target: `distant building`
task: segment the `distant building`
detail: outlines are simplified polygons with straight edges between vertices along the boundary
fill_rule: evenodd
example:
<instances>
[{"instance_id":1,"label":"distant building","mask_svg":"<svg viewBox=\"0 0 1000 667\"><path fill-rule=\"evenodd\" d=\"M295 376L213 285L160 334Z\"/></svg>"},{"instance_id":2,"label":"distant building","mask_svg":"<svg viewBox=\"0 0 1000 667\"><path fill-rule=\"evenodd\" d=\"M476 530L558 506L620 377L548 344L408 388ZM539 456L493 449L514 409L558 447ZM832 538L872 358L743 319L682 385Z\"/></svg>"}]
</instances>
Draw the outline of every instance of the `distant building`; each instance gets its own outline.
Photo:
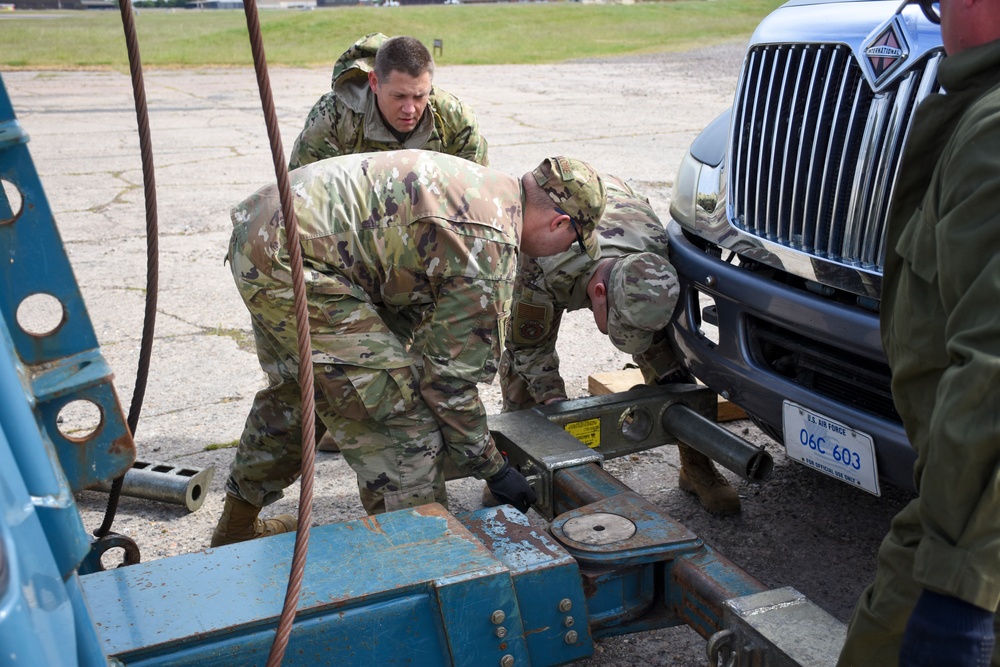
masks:
<instances>
[{"instance_id":1,"label":"distant building","mask_svg":"<svg viewBox=\"0 0 1000 667\"><path fill-rule=\"evenodd\" d=\"M12 6L16 6L16 10L80 10L85 9L108 10L117 10L119 7L117 0L17 0Z\"/></svg>"},{"instance_id":2,"label":"distant building","mask_svg":"<svg viewBox=\"0 0 1000 667\"><path fill-rule=\"evenodd\" d=\"M185 7L191 9L235 9L242 10L244 6L243 0L192 0L185 3Z\"/></svg>"},{"instance_id":3,"label":"distant building","mask_svg":"<svg viewBox=\"0 0 1000 667\"><path fill-rule=\"evenodd\" d=\"M84 9L82 0L16 0L15 5L17 10L26 10L73 9L77 10Z\"/></svg>"}]
</instances>

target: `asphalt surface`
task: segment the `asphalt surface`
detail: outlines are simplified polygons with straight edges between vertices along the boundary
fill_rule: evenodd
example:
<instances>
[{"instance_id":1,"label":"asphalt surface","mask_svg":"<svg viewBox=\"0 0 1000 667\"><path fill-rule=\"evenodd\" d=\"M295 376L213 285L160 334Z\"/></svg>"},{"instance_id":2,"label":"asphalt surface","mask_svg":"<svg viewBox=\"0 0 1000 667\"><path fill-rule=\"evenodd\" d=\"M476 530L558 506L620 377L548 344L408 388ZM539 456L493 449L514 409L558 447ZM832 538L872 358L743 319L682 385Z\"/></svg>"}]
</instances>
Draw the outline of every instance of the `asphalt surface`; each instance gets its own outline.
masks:
<instances>
[{"instance_id":1,"label":"asphalt surface","mask_svg":"<svg viewBox=\"0 0 1000 667\"><path fill-rule=\"evenodd\" d=\"M221 510L224 480L253 394L262 384L245 310L222 261L230 228L228 208L274 176L253 72L247 69L147 71L146 79L158 190L161 258L157 332L148 390L135 438L140 459L216 470L205 504L193 514L180 506L123 497L114 529L138 541L144 561L205 549ZM729 43L692 52L544 66L439 66L435 83L473 105L489 143L492 166L514 174L524 173L548 155L565 154L589 161L601 171L621 175L646 194L666 220L673 176L687 146L700 130L731 104L744 44ZM127 407L132 394L142 323L145 276L145 227L142 177L129 77L113 72L17 72L2 75L20 121L31 137L30 147L105 355L114 370L120 399ZM908 495L888 487L878 499L797 465L747 421L727 425L750 440L765 443L775 460L774 476L762 485L750 485L727 473L743 497L743 514L733 518L713 518L676 486L678 459L672 446L609 462L608 469L770 587L794 586L840 620L847 621L859 592L873 576L876 546ZM584 665L705 665L705 641L683 626L601 641ZM572 397L585 395L589 374L621 368L628 360L596 332L588 312L570 315L558 348ZM329 88L329 70L274 68L270 72L286 153L315 100ZM352 473L338 454L318 454L313 516L318 525L362 516ZM480 481L462 480L448 484L453 512L479 508ZM99 525L107 495L85 491L76 498L88 529ZM297 484L268 512L296 512ZM481 387L490 414L500 411L497 385Z\"/></svg>"}]
</instances>

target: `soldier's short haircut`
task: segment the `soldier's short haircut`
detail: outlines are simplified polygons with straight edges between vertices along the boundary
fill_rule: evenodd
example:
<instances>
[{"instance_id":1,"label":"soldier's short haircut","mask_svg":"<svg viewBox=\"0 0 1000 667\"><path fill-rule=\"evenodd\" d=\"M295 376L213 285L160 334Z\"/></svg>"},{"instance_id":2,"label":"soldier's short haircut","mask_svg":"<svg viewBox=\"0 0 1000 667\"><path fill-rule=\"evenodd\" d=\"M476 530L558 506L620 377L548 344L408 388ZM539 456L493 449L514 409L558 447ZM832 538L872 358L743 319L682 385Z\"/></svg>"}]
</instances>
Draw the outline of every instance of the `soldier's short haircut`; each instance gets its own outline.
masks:
<instances>
[{"instance_id":1,"label":"soldier's short haircut","mask_svg":"<svg viewBox=\"0 0 1000 667\"><path fill-rule=\"evenodd\" d=\"M615 258L606 258L598 260L597 266L591 276L590 280L593 280L596 276L600 282L607 283L610 277L611 272L621 257Z\"/></svg>"},{"instance_id":2,"label":"soldier's short haircut","mask_svg":"<svg viewBox=\"0 0 1000 667\"><path fill-rule=\"evenodd\" d=\"M522 176L522 184L525 194L526 205L531 206L542 211L556 210L557 206L545 191L536 183L534 178L530 172Z\"/></svg>"},{"instance_id":3,"label":"soldier's short haircut","mask_svg":"<svg viewBox=\"0 0 1000 667\"><path fill-rule=\"evenodd\" d=\"M415 78L428 72L433 79L434 69L434 62L430 53L424 45L414 37L406 36L396 36L385 41L377 50L374 69L377 79L387 81L392 71L398 71Z\"/></svg>"}]
</instances>

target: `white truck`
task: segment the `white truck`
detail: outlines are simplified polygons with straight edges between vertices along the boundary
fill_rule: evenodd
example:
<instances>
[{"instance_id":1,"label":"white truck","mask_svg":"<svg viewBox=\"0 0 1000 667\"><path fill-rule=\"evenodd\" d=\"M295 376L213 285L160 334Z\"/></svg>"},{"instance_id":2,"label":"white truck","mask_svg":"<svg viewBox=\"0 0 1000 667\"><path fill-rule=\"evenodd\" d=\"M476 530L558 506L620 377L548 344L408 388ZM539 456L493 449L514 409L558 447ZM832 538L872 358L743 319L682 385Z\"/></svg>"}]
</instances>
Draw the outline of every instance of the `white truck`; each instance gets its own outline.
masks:
<instances>
[{"instance_id":1,"label":"white truck","mask_svg":"<svg viewBox=\"0 0 1000 667\"><path fill-rule=\"evenodd\" d=\"M710 124L692 144L675 178L669 224L671 257L681 277L682 295L672 330L687 366L702 382L741 407L797 461L879 496L881 479L911 489L913 453L891 398L890 375L879 337L879 312L887 212L914 109L925 96L939 90L936 73L943 54L939 27L928 20L918 4L867 0L793 0L776 9L757 27L748 46L732 108ZM717 337L706 335L705 323L717 326Z\"/></svg>"}]
</instances>

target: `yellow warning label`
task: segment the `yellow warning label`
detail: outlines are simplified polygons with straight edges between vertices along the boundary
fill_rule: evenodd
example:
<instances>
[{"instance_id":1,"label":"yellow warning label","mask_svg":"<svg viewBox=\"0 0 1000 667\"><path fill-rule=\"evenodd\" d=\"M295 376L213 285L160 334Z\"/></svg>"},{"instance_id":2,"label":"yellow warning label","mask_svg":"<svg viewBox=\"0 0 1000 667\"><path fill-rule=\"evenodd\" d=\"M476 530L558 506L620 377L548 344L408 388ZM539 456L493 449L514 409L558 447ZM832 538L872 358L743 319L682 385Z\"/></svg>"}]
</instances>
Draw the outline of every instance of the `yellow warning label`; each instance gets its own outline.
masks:
<instances>
[{"instance_id":1,"label":"yellow warning label","mask_svg":"<svg viewBox=\"0 0 1000 667\"><path fill-rule=\"evenodd\" d=\"M569 423L565 425L564 429L576 438L591 448L596 448L600 446L600 419L591 419L586 421Z\"/></svg>"}]
</instances>

